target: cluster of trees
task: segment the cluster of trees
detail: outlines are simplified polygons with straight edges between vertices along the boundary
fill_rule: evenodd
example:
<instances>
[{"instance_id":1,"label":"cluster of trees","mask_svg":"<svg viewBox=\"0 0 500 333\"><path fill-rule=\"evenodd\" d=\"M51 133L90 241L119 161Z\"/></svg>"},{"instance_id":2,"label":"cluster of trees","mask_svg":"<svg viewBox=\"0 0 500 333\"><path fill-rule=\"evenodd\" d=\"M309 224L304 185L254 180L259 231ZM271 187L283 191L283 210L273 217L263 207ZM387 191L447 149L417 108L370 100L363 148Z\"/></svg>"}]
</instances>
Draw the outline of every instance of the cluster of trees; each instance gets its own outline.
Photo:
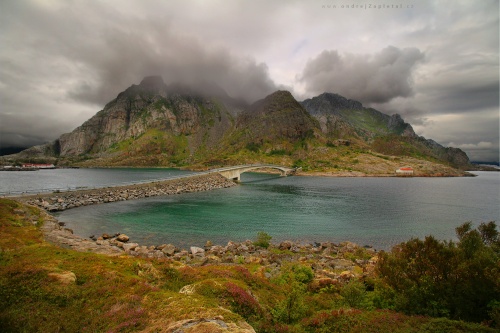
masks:
<instances>
[{"instance_id":1,"label":"cluster of trees","mask_svg":"<svg viewBox=\"0 0 500 333\"><path fill-rule=\"evenodd\" d=\"M430 235L423 240L413 239L394 247L390 253L381 253L377 268L382 283L381 288L387 288L385 295L391 295L384 300L397 311L402 311L408 314L416 314L478 322L493 320L500 326L500 240L495 222L483 223L476 229L472 229L470 221L456 228L458 242L450 241L439 241Z\"/></svg>"}]
</instances>

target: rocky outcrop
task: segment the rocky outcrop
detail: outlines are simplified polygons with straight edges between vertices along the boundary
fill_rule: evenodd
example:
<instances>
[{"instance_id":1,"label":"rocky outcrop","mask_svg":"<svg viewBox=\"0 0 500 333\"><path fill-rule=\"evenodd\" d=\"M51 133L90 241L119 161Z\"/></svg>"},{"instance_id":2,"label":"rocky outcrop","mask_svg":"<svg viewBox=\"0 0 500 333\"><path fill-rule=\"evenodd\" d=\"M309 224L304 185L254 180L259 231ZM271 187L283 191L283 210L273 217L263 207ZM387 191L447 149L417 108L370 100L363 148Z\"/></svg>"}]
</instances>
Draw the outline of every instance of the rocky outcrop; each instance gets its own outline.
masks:
<instances>
[{"instance_id":1,"label":"rocky outcrop","mask_svg":"<svg viewBox=\"0 0 500 333\"><path fill-rule=\"evenodd\" d=\"M230 322L226 322L223 320L224 318L219 316L215 318L203 318L189 319L176 322L168 326L166 330L167 333L192 333L199 332L222 333L255 333L255 330L247 323L243 321L236 323Z\"/></svg>"},{"instance_id":2,"label":"rocky outcrop","mask_svg":"<svg viewBox=\"0 0 500 333\"><path fill-rule=\"evenodd\" d=\"M236 265L243 264L254 264L263 267L262 273L266 278L271 278L279 274L281 266L299 262L305 264L309 263L315 274L315 279L324 283L327 279L330 283L343 283L351 279L372 271L376 262L376 251L370 247L362 247L350 242L336 244L332 242L312 243L304 243L289 241L273 244L266 248L254 245L254 241L248 240L241 243L230 241L225 245L213 245L204 249L196 246L191 246L189 250L179 248L172 244L152 245L143 245L133 242L124 243L118 240L118 232L106 240L101 236L92 240L75 235L69 230L60 225L53 217L48 216L42 229L47 240L63 247L83 252L92 252L115 256L126 255L145 258L166 260L194 266L200 266L212 264ZM353 261L352 257L360 257Z\"/></svg>"}]
</instances>

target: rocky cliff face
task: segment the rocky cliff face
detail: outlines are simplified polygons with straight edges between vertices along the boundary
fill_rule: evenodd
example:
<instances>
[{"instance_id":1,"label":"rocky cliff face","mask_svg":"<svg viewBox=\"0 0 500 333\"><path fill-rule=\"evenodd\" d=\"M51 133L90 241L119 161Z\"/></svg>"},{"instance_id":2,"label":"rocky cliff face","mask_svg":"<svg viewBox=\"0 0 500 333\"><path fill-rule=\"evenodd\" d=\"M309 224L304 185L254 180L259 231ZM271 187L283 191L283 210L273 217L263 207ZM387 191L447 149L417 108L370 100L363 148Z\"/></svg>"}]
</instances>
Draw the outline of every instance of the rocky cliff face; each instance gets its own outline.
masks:
<instances>
[{"instance_id":1,"label":"rocky cliff face","mask_svg":"<svg viewBox=\"0 0 500 333\"><path fill-rule=\"evenodd\" d=\"M75 156L85 154L102 154L121 142L139 137L151 129L156 129L177 136L188 137L190 153L194 153L201 144L215 145L232 125L234 117L242 106L227 96L206 96L183 87L177 86L167 87L160 77L147 77L138 85L134 85L118 95L116 99L107 104L105 108L72 132L62 135L59 139L60 157Z\"/></svg>"}]
</instances>

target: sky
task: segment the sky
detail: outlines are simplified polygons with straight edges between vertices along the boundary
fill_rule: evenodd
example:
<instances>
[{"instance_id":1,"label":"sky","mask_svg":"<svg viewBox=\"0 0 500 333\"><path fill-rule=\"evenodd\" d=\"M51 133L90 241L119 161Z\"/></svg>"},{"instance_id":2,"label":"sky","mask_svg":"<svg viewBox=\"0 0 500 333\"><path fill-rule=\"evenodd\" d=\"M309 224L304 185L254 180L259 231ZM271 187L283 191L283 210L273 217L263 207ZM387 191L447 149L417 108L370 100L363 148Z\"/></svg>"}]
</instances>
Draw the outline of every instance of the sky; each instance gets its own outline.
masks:
<instances>
[{"instance_id":1,"label":"sky","mask_svg":"<svg viewBox=\"0 0 500 333\"><path fill-rule=\"evenodd\" d=\"M299 101L325 92L337 93L388 114L398 113L413 126L416 133L444 145L463 149L472 161L499 161L499 0L438 1L420 0L323 0L304 1L284 0L221 1L215 0L102 0L1 0L0 5L0 146L29 146L51 141L72 130L94 115L122 91L150 75L161 75L166 83L185 83L210 82L219 85L231 96L253 102L279 89L289 90Z\"/></svg>"}]
</instances>

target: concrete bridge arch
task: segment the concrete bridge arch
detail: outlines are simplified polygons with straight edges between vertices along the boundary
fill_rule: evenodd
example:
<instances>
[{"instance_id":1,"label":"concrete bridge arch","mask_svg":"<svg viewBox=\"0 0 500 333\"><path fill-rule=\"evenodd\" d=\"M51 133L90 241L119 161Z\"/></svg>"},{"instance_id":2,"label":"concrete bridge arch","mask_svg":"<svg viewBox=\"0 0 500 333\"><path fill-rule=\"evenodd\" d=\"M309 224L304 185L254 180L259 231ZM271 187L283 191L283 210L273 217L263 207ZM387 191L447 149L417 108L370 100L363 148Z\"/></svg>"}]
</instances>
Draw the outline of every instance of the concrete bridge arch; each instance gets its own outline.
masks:
<instances>
[{"instance_id":1,"label":"concrete bridge arch","mask_svg":"<svg viewBox=\"0 0 500 333\"><path fill-rule=\"evenodd\" d=\"M275 169L280 171L280 176L287 176L292 174L296 172L296 169L283 166L267 164L253 164L251 165L244 165L228 167L214 170L223 176L229 179L236 181L241 181L241 173L248 172L253 170L262 169Z\"/></svg>"}]
</instances>

